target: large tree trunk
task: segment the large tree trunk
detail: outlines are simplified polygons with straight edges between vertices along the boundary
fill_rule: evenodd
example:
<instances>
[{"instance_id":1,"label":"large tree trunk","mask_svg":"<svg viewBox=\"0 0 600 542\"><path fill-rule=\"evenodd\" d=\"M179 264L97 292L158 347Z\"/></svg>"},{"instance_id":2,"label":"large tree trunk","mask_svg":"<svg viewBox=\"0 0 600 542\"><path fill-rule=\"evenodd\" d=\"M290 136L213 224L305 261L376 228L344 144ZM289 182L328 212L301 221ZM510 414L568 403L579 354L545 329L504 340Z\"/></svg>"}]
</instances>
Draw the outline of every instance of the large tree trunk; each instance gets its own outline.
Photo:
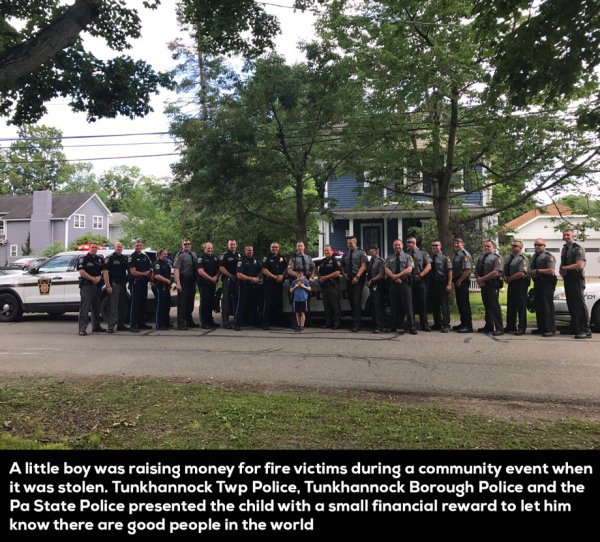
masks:
<instances>
[{"instance_id":1,"label":"large tree trunk","mask_svg":"<svg viewBox=\"0 0 600 542\"><path fill-rule=\"evenodd\" d=\"M8 49L0 55L0 91L7 91L16 87L20 79L34 71L58 52L74 44L79 38L80 34L99 14L98 7L103 0L75 0L77 1L50 25L28 40L14 47Z\"/></svg>"},{"instance_id":2,"label":"large tree trunk","mask_svg":"<svg viewBox=\"0 0 600 542\"><path fill-rule=\"evenodd\" d=\"M307 245L307 219L305 210L304 193L304 185L302 176L296 176L295 196L296 198L296 235L297 241L302 241Z\"/></svg>"}]
</instances>

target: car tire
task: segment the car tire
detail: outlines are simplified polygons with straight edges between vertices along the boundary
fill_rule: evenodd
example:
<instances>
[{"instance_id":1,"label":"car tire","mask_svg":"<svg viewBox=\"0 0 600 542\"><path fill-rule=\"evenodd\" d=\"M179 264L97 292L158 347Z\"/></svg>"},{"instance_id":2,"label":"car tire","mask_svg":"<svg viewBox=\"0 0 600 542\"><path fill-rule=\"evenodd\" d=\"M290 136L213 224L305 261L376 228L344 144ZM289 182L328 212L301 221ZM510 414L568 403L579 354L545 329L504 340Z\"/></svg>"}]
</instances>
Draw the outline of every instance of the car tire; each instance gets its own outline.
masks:
<instances>
[{"instance_id":1,"label":"car tire","mask_svg":"<svg viewBox=\"0 0 600 542\"><path fill-rule=\"evenodd\" d=\"M23 312L21 304L17 297L8 293L0 294L0 322L17 322L21 317Z\"/></svg>"},{"instance_id":2,"label":"car tire","mask_svg":"<svg viewBox=\"0 0 600 542\"><path fill-rule=\"evenodd\" d=\"M591 325L594 326L596 331L600 333L600 302L599 302L593 307L592 311L591 320Z\"/></svg>"}]
</instances>

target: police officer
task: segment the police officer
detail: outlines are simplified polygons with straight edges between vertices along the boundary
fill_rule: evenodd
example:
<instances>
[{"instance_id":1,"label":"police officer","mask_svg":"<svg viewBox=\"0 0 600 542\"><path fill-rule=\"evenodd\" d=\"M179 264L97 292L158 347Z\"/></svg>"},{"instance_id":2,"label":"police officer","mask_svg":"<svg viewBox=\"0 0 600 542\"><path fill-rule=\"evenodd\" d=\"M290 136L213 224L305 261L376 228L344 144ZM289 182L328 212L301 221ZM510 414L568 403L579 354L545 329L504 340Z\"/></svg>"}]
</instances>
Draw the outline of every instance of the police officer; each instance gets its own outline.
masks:
<instances>
[{"instance_id":1,"label":"police officer","mask_svg":"<svg viewBox=\"0 0 600 542\"><path fill-rule=\"evenodd\" d=\"M472 316L469 295L470 279L469 279L472 268L472 259L471 255L464 247L463 239L457 238L453 241L454 254L452 262L453 268L453 279L457 306L460 316L460 324L453 327L458 333L469 333L473 331L472 322Z\"/></svg>"},{"instance_id":2,"label":"police officer","mask_svg":"<svg viewBox=\"0 0 600 542\"><path fill-rule=\"evenodd\" d=\"M346 289L352 312L352 332L360 331L362 307L361 306L362 296L365 280L365 274L368 262L366 254L363 250L357 248L357 238L353 236L347 239L347 244L348 250L343 255L341 261L341 266L344 277L346 280Z\"/></svg>"},{"instance_id":3,"label":"police officer","mask_svg":"<svg viewBox=\"0 0 600 542\"><path fill-rule=\"evenodd\" d=\"M261 266L258 260L254 255L253 247L250 243L244 246L244 254L237 264L237 270L238 298L235 316L235 330L240 332L240 327L245 319L247 310L249 309L253 318L257 319L259 302L258 295L258 289L259 279L261 272Z\"/></svg>"},{"instance_id":4,"label":"police officer","mask_svg":"<svg viewBox=\"0 0 600 542\"><path fill-rule=\"evenodd\" d=\"M369 248L369 254L371 258L367 266L366 273L366 285L369 289L371 302L372 315L375 326L373 332L379 333L384 331L383 298L385 279L385 263L383 259L379 257L379 248L375 246Z\"/></svg>"},{"instance_id":5,"label":"police officer","mask_svg":"<svg viewBox=\"0 0 600 542\"><path fill-rule=\"evenodd\" d=\"M500 336L504 334L502 320L501 308L498 300L500 286L499 281L503 271L503 265L502 258L495 252L496 246L490 239L483 243L484 253L478 257L476 265L476 272L477 282L481 289L481 295L485 311L485 327L478 329L479 332L491 333L495 336Z\"/></svg>"},{"instance_id":6,"label":"police officer","mask_svg":"<svg viewBox=\"0 0 600 542\"><path fill-rule=\"evenodd\" d=\"M236 240L228 240L228 250L223 253L219 261L220 264L219 271L221 273L223 286L221 312L222 322L223 327L227 329L231 329L231 325L229 321L229 316L235 316L237 301L237 264L241 259L241 255L237 250L237 244Z\"/></svg>"},{"instance_id":7,"label":"police officer","mask_svg":"<svg viewBox=\"0 0 600 542\"><path fill-rule=\"evenodd\" d=\"M167 260L167 252L164 248L157 252L157 260L154 265L154 277L156 289L155 324L157 330L169 330L170 297L171 275L171 267Z\"/></svg>"},{"instance_id":8,"label":"police officer","mask_svg":"<svg viewBox=\"0 0 600 542\"><path fill-rule=\"evenodd\" d=\"M123 244L117 241L114 246L114 252L105 258L104 261L102 274L108 297L108 325L107 329L108 333L113 333L115 328L120 331L127 330L125 323L127 315L127 295L126 290L128 266L128 257L122 254L123 250Z\"/></svg>"},{"instance_id":9,"label":"police officer","mask_svg":"<svg viewBox=\"0 0 600 542\"><path fill-rule=\"evenodd\" d=\"M100 300L102 281L102 275L103 261L101 256L97 255L98 244L91 242L88 254L80 258L77 267L80 277L80 290L81 302L78 320L79 330L79 335L83 336L87 335L88 314L91 310L92 332L103 332L106 330L100 327Z\"/></svg>"},{"instance_id":10,"label":"police officer","mask_svg":"<svg viewBox=\"0 0 600 542\"><path fill-rule=\"evenodd\" d=\"M310 282L315 274L316 267L311 257L305 253L305 243L299 240L296 245L296 253L292 256L290 258L288 266L288 275L294 278L297 278L297 271L301 270L305 278ZM305 316L305 324L307 327L311 325L310 312L310 295L307 301L307 312ZM292 320L292 327L297 328L297 323L295 317ZM293 282L291 279L289 283Z\"/></svg>"},{"instance_id":11,"label":"police officer","mask_svg":"<svg viewBox=\"0 0 600 542\"><path fill-rule=\"evenodd\" d=\"M391 331L398 331L400 316L403 312L406 318L406 327L409 332L416 335L417 331L415 325L412 300L412 288L410 284L411 276L414 263L412 258L408 253L402 252L403 244L401 240L397 239L393 244L394 253L387 257L385 271L390 281L389 292L392 314L392 320Z\"/></svg>"},{"instance_id":12,"label":"police officer","mask_svg":"<svg viewBox=\"0 0 600 542\"><path fill-rule=\"evenodd\" d=\"M196 284L198 265L198 257L191 249L191 241L188 239L182 239L182 249L176 255L174 261L174 276L178 293L177 304L177 328L181 330L200 326L193 321L193 316L196 288Z\"/></svg>"},{"instance_id":13,"label":"police officer","mask_svg":"<svg viewBox=\"0 0 600 542\"><path fill-rule=\"evenodd\" d=\"M444 334L450 331L450 326L449 293L451 292L453 271L452 266L452 261L442 251L442 245L440 240L434 240L431 245L432 253L431 271L429 275L429 291L431 296L434 324L431 329L441 330Z\"/></svg>"},{"instance_id":14,"label":"police officer","mask_svg":"<svg viewBox=\"0 0 600 542\"><path fill-rule=\"evenodd\" d=\"M574 241L574 230L571 228L566 228L563 232L563 240L566 242L562 249L561 256L561 263L559 271L564 280L565 293L569 312L571 319L571 327L575 334L574 339L586 339L591 337L589 314L584 298L585 282L584 268L586 261L584 248Z\"/></svg>"},{"instance_id":15,"label":"police officer","mask_svg":"<svg viewBox=\"0 0 600 542\"><path fill-rule=\"evenodd\" d=\"M340 284L341 269L339 264L330 245L325 245L324 250L325 259L320 263L318 270L318 280L321 287L325 316L325 321L324 328L330 327L335 330L340 328L341 324Z\"/></svg>"},{"instance_id":16,"label":"police officer","mask_svg":"<svg viewBox=\"0 0 600 542\"><path fill-rule=\"evenodd\" d=\"M134 249L134 253L129 256L128 261L129 272L133 282L131 288L130 317L130 331L137 332L141 329L151 329L145 323L145 318L148 288L148 283L152 274L152 265L147 255L142 251L143 247L143 242L139 239L135 241Z\"/></svg>"},{"instance_id":17,"label":"police officer","mask_svg":"<svg viewBox=\"0 0 600 542\"><path fill-rule=\"evenodd\" d=\"M283 284L288 266L287 259L279 253L280 247L279 242L272 242L270 246L270 253L263 258L262 268L264 291L263 318L263 329L268 330L270 324L283 325Z\"/></svg>"},{"instance_id":18,"label":"police officer","mask_svg":"<svg viewBox=\"0 0 600 542\"><path fill-rule=\"evenodd\" d=\"M427 310L427 276L431 270L431 260L428 254L417 246L417 242L416 237L412 236L407 238L408 253L412 256L414 263L412 274L413 302L414 315L419 314L420 324L422 330L427 332L431 331L428 323Z\"/></svg>"},{"instance_id":19,"label":"police officer","mask_svg":"<svg viewBox=\"0 0 600 542\"><path fill-rule=\"evenodd\" d=\"M527 292L530 280L528 273L528 261L524 254L522 254L523 242L516 240L511 243L511 254L504 265L504 276L508 285L507 300L507 315L505 332L514 332L515 335L522 335L526 333L527 323ZM517 325L517 316L518 318L518 328Z\"/></svg>"},{"instance_id":20,"label":"police officer","mask_svg":"<svg viewBox=\"0 0 600 542\"><path fill-rule=\"evenodd\" d=\"M202 256L198 262L198 271L201 297L200 300L200 315L201 327L204 329L211 329L220 326L214 322L213 315L213 309L217 283L220 275L219 270L220 264L218 259L214 254L214 248L212 243L206 242L203 247L204 251Z\"/></svg>"},{"instance_id":21,"label":"police officer","mask_svg":"<svg viewBox=\"0 0 600 542\"><path fill-rule=\"evenodd\" d=\"M529 273L534 282L534 302L537 325L537 329L532 332L538 334L544 337L550 337L555 336L555 312L553 300L555 288L557 281L555 274L556 261L554 256L545 250L546 245L544 239L539 238L534 241L534 247L535 253L530 264Z\"/></svg>"}]
</instances>

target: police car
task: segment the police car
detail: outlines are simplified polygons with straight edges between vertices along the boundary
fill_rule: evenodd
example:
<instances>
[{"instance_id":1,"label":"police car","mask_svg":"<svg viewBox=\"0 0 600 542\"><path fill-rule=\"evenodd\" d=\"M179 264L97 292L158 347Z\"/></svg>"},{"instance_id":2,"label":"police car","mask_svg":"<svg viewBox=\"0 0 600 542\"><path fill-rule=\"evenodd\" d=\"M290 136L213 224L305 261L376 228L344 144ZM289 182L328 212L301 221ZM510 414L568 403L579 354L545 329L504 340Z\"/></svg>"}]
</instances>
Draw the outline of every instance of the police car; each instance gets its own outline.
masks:
<instances>
[{"instance_id":1,"label":"police car","mask_svg":"<svg viewBox=\"0 0 600 542\"><path fill-rule=\"evenodd\" d=\"M58 315L68 312L79 312L80 301L78 259L87 253L79 250L60 253L43 262L23 273L0 276L0 322L14 322L19 320L24 312L46 312L52 315ZM148 311L153 310L154 302L154 295L152 291L152 284L149 284L148 301ZM105 315L107 302L105 290L102 290L101 312ZM103 257L112 254L113 250L98 250L98 255ZM156 261L156 251L145 251L152 262ZM176 306L176 293L171 294L171 304ZM133 250L124 250L123 254L127 255L132 254Z\"/></svg>"},{"instance_id":2,"label":"police car","mask_svg":"<svg viewBox=\"0 0 600 542\"><path fill-rule=\"evenodd\" d=\"M596 282L590 283L588 282L584 291L584 298L590 316L591 324L595 327L597 331L600 331L600 282ZM571 319L568 310L565 292L564 288L557 288L554 297L554 305L556 318L557 322L569 324Z\"/></svg>"}]
</instances>

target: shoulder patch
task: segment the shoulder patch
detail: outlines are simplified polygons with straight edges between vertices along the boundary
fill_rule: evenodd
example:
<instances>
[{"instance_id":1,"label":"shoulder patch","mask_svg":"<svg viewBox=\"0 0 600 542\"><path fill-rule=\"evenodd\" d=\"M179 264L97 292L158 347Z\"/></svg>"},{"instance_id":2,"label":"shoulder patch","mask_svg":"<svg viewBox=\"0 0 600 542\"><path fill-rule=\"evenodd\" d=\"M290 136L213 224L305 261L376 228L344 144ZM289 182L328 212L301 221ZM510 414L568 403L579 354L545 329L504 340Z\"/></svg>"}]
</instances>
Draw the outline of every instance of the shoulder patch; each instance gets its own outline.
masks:
<instances>
[{"instance_id":1,"label":"shoulder patch","mask_svg":"<svg viewBox=\"0 0 600 542\"><path fill-rule=\"evenodd\" d=\"M132 261L132 256L129 256L128 259L128 263L131 263Z\"/></svg>"},{"instance_id":2,"label":"shoulder patch","mask_svg":"<svg viewBox=\"0 0 600 542\"><path fill-rule=\"evenodd\" d=\"M584 251L583 247L579 247L577 251L577 254L582 255L585 253L585 249Z\"/></svg>"},{"instance_id":3,"label":"shoulder patch","mask_svg":"<svg viewBox=\"0 0 600 542\"><path fill-rule=\"evenodd\" d=\"M263 259L263 263L265 263L267 261L267 257L265 256Z\"/></svg>"},{"instance_id":4,"label":"shoulder patch","mask_svg":"<svg viewBox=\"0 0 600 542\"><path fill-rule=\"evenodd\" d=\"M160 264L158 263L156 263L154 267L155 267L156 270L160 270Z\"/></svg>"},{"instance_id":5,"label":"shoulder patch","mask_svg":"<svg viewBox=\"0 0 600 542\"><path fill-rule=\"evenodd\" d=\"M179 253L175 258L174 262L177 262L180 258Z\"/></svg>"},{"instance_id":6,"label":"shoulder patch","mask_svg":"<svg viewBox=\"0 0 600 542\"><path fill-rule=\"evenodd\" d=\"M108 257L107 257L104 259L104 263L107 264L111 263L110 262L110 258Z\"/></svg>"},{"instance_id":7,"label":"shoulder patch","mask_svg":"<svg viewBox=\"0 0 600 542\"><path fill-rule=\"evenodd\" d=\"M237 266L239 268L241 268L243 264L242 265L242 261L238 261Z\"/></svg>"},{"instance_id":8,"label":"shoulder patch","mask_svg":"<svg viewBox=\"0 0 600 542\"><path fill-rule=\"evenodd\" d=\"M499 255L497 259L499 264L502 264L503 262L502 256L501 258Z\"/></svg>"},{"instance_id":9,"label":"shoulder patch","mask_svg":"<svg viewBox=\"0 0 600 542\"><path fill-rule=\"evenodd\" d=\"M466 262L468 261L468 257L465 255L464 254L463 261Z\"/></svg>"},{"instance_id":10,"label":"shoulder patch","mask_svg":"<svg viewBox=\"0 0 600 542\"><path fill-rule=\"evenodd\" d=\"M551 255L549 255L548 260L551 262L555 262L555 257Z\"/></svg>"}]
</instances>

